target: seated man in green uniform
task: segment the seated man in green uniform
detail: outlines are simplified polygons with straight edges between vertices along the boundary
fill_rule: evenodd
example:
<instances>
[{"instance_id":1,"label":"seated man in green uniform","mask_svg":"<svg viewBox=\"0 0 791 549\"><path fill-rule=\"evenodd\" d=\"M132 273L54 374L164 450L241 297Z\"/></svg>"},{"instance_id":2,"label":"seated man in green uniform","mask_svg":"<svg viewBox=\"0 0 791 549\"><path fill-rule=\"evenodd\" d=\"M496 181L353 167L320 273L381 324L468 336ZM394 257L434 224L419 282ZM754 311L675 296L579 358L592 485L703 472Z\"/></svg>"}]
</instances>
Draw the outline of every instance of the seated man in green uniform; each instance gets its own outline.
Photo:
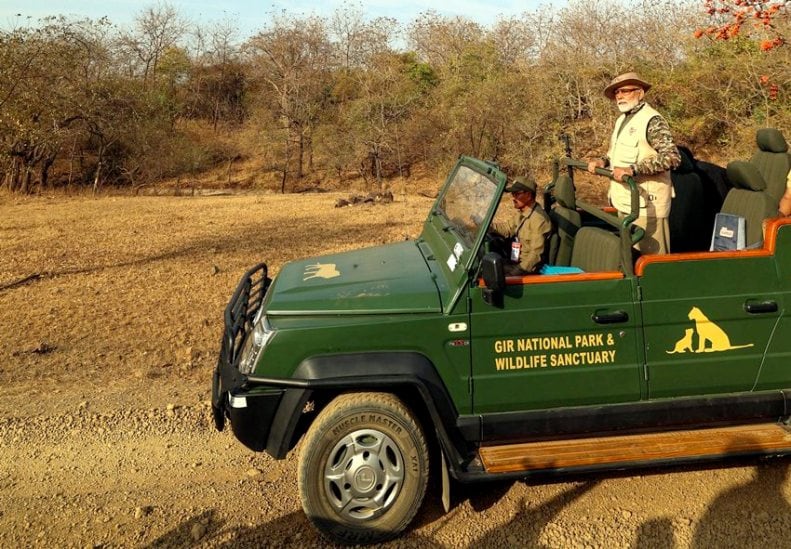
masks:
<instances>
[{"instance_id":1,"label":"seated man in green uniform","mask_svg":"<svg viewBox=\"0 0 791 549\"><path fill-rule=\"evenodd\" d=\"M551 222L549 216L536 201L537 187L535 181L529 178L516 178L510 186L504 190L511 193L514 207L517 211L513 217L503 222L494 222L493 227L496 232L506 237L513 239L507 264L505 269L506 275L521 275L537 272L541 265L548 237L551 231Z\"/></svg>"}]
</instances>

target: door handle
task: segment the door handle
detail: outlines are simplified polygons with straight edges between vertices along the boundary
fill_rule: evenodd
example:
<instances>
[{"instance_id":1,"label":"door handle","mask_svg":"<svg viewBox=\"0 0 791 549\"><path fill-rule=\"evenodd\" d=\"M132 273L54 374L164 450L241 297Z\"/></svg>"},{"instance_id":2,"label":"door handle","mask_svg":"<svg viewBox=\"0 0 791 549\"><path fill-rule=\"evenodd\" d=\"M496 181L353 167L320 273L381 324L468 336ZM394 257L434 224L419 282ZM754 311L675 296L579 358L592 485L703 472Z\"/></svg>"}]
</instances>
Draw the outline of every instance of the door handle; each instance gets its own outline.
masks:
<instances>
[{"instance_id":1,"label":"door handle","mask_svg":"<svg viewBox=\"0 0 791 549\"><path fill-rule=\"evenodd\" d=\"M593 321L599 324L609 324L627 322L629 318L627 311L617 310L615 311L597 311L592 316Z\"/></svg>"},{"instance_id":2,"label":"door handle","mask_svg":"<svg viewBox=\"0 0 791 549\"><path fill-rule=\"evenodd\" d=\"M770 300L759 301L757 300L749 300L744 303L744 308L747 313L754 314L773 313L778 311L778 305L776 301Z\"/></svg>"}]
</instances>

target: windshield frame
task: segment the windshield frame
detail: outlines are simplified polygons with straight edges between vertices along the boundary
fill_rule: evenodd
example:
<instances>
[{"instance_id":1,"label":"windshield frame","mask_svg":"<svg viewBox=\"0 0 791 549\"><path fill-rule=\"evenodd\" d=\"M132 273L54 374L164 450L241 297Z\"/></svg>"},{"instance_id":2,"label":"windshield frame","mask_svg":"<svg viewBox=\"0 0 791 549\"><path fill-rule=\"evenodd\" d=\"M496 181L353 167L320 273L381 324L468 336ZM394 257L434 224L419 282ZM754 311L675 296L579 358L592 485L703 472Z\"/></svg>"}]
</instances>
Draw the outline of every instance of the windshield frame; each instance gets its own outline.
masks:
<instances>
[{"instance_id":1,"label":"windshield frame","mask_svg":"<svg viewBox=\"0 0 791 549\"><path fill-rule=\"evenodd\" d=\"M465 156L461 156L445 181L424 224L423 230L418 241L429 268L436 276L435 280L441 296L443 310L446 314L454 309L470 280L474 278L477 272L481 249L493 216L500 204L500 200L506 184L506 177L496 164ZM483 214L480 222L476 217L473 230L449 219L446 215L446 210L451 209L450 214L464 219L464 212L458 213L448 207L448 192L453 193L457 175L460 174L476 178L479 184L492 185L483 196L489 197L490 203L486 205L485 200L479 200L473 212L469 209L467 213Z\"/></svg>"},{"instance_id":2,"label":"windshield frame","mask_svg":"<svg viewBox=\"0 0 791 549\"><path fill-rule=\"evenodd\" d=\"M452 173L436 203L435 212L445 218L449 227L468 248L474 248L480 234L485 231L488 226L488 219L492 204L499 203L498 181L489 174L463 163L459 163Z\"/></svg>"}]
</instances>

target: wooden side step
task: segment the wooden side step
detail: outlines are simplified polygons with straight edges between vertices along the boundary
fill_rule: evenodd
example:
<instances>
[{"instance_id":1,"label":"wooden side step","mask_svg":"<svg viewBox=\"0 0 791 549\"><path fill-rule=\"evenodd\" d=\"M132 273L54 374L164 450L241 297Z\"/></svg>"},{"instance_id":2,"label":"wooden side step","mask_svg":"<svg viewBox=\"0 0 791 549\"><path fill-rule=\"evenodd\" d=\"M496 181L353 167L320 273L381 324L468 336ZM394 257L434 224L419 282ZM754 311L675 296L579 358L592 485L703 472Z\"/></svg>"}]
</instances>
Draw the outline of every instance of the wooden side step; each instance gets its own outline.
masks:
<instances>
[{"instance_id":1,"label":"wooden side step","mask_svg":"<svg viewBox=\"0 0 791 549\"><path fill-rule=\"evenodd\" d=\"M735 454L768 453L778 450L791 450L791 433L778 423L729 427L617 436L598 437L568 440L534 442L500 446L481 447L478 453L487 473L501 473L603 465L675 459L722 456Z\"/></svg>"}]
</instances>

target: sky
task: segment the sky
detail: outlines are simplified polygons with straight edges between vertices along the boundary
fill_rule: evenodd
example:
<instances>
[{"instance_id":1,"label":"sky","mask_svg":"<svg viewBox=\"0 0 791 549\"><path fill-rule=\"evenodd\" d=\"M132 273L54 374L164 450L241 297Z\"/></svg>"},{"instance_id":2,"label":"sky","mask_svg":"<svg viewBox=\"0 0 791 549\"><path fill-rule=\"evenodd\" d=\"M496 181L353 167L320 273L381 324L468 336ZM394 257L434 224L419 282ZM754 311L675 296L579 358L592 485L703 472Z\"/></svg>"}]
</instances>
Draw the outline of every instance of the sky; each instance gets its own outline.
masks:
<instances>
[{"instance_id":1,"label":"sky","mask_svg":"<svg viewBox=\"0 0 791 549\"><path fill-rule=\"evenodd\" d=\"M394 17L404 25L425 11L432 10L444 16L464 16L483 25L490 25L500 16L513 16L536 9L542 4L559 4L545 0L367 0L363 2L353 2L338 0L169 0L165 3L174 7L183 16L200 23L210 23L228 19L238 22L240 34L245 38L266 27L270 14L285 11L291 15L315 15L328 18L337 9L345 5L361 6L365 16L370 19L381 16ZM65 15L97 19L105 15L114 23L121 26L131 26L136 15L145 9L157 5L157 1L135 0L0 0L0 28L11 28L28 25L27 21L51 15Z\"/></svg>"}]
</instances>

